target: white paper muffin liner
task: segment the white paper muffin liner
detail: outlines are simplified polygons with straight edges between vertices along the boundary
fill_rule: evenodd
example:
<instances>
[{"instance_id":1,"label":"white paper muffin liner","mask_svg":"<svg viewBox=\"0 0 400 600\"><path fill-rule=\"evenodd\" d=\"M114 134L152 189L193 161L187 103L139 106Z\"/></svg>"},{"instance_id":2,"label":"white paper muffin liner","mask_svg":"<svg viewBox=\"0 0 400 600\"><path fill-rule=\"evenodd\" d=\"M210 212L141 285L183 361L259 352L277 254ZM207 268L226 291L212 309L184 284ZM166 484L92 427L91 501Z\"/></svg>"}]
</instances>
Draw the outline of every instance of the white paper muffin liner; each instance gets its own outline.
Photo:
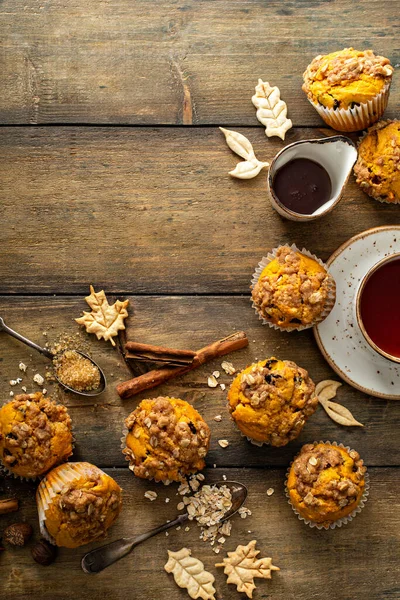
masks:
<instances>
[{"instance_id":1,"label":"white paper muffin liner","mask_svg":"<svg viewBox=\"0 0 400 600\"><path fill-rule=\"evenodd\" d=\"M52 544L56 545L55 541L52 536L48 533L46 526L46 512L58 492L75 480L94 472L95 471L99 474L104 474L104 472L96 466L86 462L79 462L75 463L66 463L57 467L51 471L40 483L36 493L36 497L39 521L40 532L43 537ZM48 479L48 475L51 475L51 483ZM56 469L58 469L57 473L52 472Z\"/></svg>"},{"instance_id":2,"label":"white paper muffin liner","mask_svg":"<svg viewBox=\"0 0 400 600\"><path fill-rule=\"evenodd\" d=\"M352 132L359 131L368 127L381 118L388 104L390 85L390 81L384 87L380 93L373 99L353 108L343 109L339 109L327 108L315 102L309 98L308 99L313 106L327 125L338 131L345 132Z\"/></svg>"},{"instance_id":3,"label":"white paper muffin liner","mask_svg":"<svg viewBox=\"0 0 400 600\"><path fill-rule=\"evenodd\" d=\"M63 461L55 464L45 473L32 477L28 477L19 475L15 473L5 466L0 459L0 475L14 477L12 478L18 479L22 481L33 482L38 480L42 480L46 475L49 472L61 464L63 464ZM72 437L71 441L72 451L71 455L68 457L67 461L72 457L75 449L76 444L76 440L74 428L73 423L71 426L71 431Z\"/></svg>"},{"instance_id":4,"label":"white paper muffin liner","mask_svg":"<svg viewBox=\"0 0 400 600\"><path fill-rule=\"evenodd\" d=\"M285 486L285 494L292 509L299 519L312 528L316 528L319 530L335 529L337 527L341 527L352 521L353 519L364 507L369 495L369 475L367 471L365 472L364 477L365 483L363 493L356 507L350 514L335 521L326 526L307 519L302 516L293 505L291 501L289 491L287 486L289 474L294 461L292 461L286 473ZM349 447L339 443L327 441L312 442L315 444L327 444L340 447L348 451L349 452L354 451Z\"/></svg>"},{"instance_id":5,"label":"white paper muffin liner","mask_svg":"<svg viewBox=\"0 0 400 600\"><path fill-rule=\"evenodd\" d=\"M381 197L377 197L373 196L363 189L363 185L357 184L362 191L366 194L373 200L375 200L381 203L387 204L390 205L395 205L400 204L400 198L397 200L393 200L391 201L385 198ZM361 143L368 134L369 132L369 127L368 130L363 132L361 136L359 138L357 144L357 149L358 149ZM388 119L387 121L393 122L398 121L398 119ZM353 167L354 172L354 168L355 164ZM356 177L355 173L354 174Z\"/></svg>"},{"instance_id":6,"label":"white paper muffin liner","mask_svg":"<svg viewBox=\"0 0 400 600\"><path fill-rule=\"evenodd\" d=\"M264 325L268 325L276 330L289 332L296 331L301 331L305 329L311 328L318 323L324 320L330 313L336 301L336 285L334 279L330 274L328 268L324 262L316 256L304 248L301 251L295 244L283 243L271 250L267 255L268 256L262 258L253 274L251 282L251 290L253 290L260 277L263 270L270 262L276 258L276 254L278 249L283 246L288 246L294 251L302 254L314 260L326 270L329 280L328 294L325 307L319 316L311 324L305 325L301 324L291 327L282 327L271 322L261 315L251 297L252 306L261 321Z\"/></svg>"}]
</instances>

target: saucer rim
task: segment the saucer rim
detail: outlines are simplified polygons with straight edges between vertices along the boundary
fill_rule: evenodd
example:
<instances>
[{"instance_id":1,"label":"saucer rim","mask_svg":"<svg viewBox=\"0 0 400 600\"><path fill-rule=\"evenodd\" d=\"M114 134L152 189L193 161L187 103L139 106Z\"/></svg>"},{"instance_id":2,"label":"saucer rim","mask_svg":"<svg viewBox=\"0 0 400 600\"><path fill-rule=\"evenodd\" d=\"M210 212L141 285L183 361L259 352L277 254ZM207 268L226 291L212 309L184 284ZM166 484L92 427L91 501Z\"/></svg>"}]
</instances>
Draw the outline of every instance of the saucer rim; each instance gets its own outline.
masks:
<instances>
[{"instance_id":1,"label":"saucer rim","mask_svg":"<svg viewBox=\"0 0 400 600\"><path fill-rule=\"evenodd\" d=\"M329 365L343 380L354 388L366 394L379 398L387 400L400 400L400 394L390 395L366 388L348 377L333 360L327 352L322 342L318 328L320 324L316 324L313 328L314 337L321 353ZM330 267L337 257L341 255L346 248L353 243L361 239L368 237L373 234L382 231L400 231L400 225L385 225L381 226L376 226L361 232L350 238L338 247L326 261L327 266Z\"/></svg>"}]
</instances>

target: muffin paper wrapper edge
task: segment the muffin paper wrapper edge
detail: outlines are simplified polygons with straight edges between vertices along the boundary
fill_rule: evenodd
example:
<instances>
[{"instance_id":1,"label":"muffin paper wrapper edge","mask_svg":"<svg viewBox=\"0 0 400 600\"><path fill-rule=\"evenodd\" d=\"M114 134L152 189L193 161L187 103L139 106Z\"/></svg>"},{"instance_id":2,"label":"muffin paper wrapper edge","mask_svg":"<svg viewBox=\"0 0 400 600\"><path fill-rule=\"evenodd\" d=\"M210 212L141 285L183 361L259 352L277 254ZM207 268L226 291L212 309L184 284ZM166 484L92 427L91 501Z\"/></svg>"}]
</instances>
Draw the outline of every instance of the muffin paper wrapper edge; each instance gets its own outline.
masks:
<instances>
[{"instance_id":1,"label":"muffin paper wrapper edge","mask_svg":"<svg viewBox=\"0 0 400 600\"><path fill-rule=\"evenodd\" d=\"M365 484L362 496L361 496L360 500L355 508L350 514L335 521L329 524L328 527L305 518L301 515L293 505L291 501L289 491L287 486L290 470L293 463L292 460L286 472L285 487L285 494L288 500L288 503L291 507L294 513L297 515L298 519L311 527L321 530L335 529L336 527L340 527L352 521L355 517L364 507L369 495L369 491L370 487L369 482L369 475L367 471L364 473ZM318 442L313 442L314 444L321 443L337 446L343 448L349 452L353 450L351 448L340 443L327 441L320 441Z\"/></svg>"},{"instance_id":2,"label":"muffin paper wrapper edge","mask_svg":"<svg viewBox=\"0 0 400 600\"><path fill-rule=\"evenodd\" d=\"M310 325L300 325L293 327L281 327L267 320L260 314L251 297L252 306L261 321L264 325L268 325L276 330L289 332L300 331L310 328L324 320L330 313L336 301L336 285L334 280L329 272L328 268L324 262L316 256L304 248L301 250L293 243L283 243L270 251L267 256L262 258L253 274L251 282L251 290L253 290L260 277L263 270L270 262L276 258L276 254L278 249L283 246L288 246L294 251L302 254L314 260L325 269L329 277L328 290L328 294L324 309L317 319L315 319Z\"/></svg>"},{"instance_id":3,"label":"muffin paper wrapper edge","mask_svg":"<svg viewBox=\"0 0 400 600\"><path fill-rule=\"evenodd\" d=\"M339 109L327 108L314 102L314 101L308 98L309 101L327 125L338 131L345 132L351 132L363 130L379 120L387 107L391 81L384 86L380 93L373 99L353 108L343 109Z\"/></svg>"}]
</instances>

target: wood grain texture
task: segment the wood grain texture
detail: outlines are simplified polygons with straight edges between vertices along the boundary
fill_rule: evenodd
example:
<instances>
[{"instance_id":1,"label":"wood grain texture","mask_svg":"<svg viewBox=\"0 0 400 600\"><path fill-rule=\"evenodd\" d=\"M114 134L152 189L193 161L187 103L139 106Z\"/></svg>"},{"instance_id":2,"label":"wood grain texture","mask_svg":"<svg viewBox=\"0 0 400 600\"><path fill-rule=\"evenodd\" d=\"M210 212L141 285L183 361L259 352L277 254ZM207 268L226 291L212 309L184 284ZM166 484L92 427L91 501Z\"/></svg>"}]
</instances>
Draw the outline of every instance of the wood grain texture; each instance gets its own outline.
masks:
<instances>
[{"instance_id":1,"label":"wood grain texture","mask_svg":"<svg viewBox=\"0 0 400 600\"><path fill-rule=\"evenodd\" d=\"M233 379L221 370L221 360L214 361L181 377L129 400L121 401L115 390L115 384L129 377L129 373L118 352L111 345L90 336L91 353L103 369L108 380L108 390L98 398L87 399L71 394L61 394L61 398L68 407L73 421L77 442L74 459L87 460L106 467L127 465L119 447L124 420L143 398L164 395L181 398L193 404L210 426L212 435L210 452L207 457L207 464L222 466L287 466L302 444L320 439L341 442L356 448L369 466L391 466L400 464L398 437L400 422L400 402L373 399L345 384L338 391L337 400L351 410L356 419L365 424L365 428L343 427L333 422L320 407L307 423L299 438L283 448L255 447L242 437L229 416L226 404L227 391L207 387L208 376L215 370L222 372L219 380L228 387ZM319 352L310 330L294 334L278 332L261 324L252 309L248 297L131 297L130 316L127 332L128 338L150 343L175 346L179 348L197 347L220 338L238 329L246 331L250 342L249 347L226 357L239 370L258 359L274 356L292 360L308 370L315 382L329 378L338 379L328 366ZM21 298L12 302L7 298L0 298L0 314L10 326L39 343L47 339L51 342L62 332L76 332L77 326L72 320L86 307L83 298ZM0 332L0 405L8 401L10 389L16 394L20 386L11 387L8 381L22 375L17 366L21 360L30 367L21 383L30 393L39 389L32 379L34 373L44 374L48 361L12 338ZM230 445L224 450L218 444L218 439L228 439ZM212 420L219 414L223 417L221 423ZM46 388L52 393L54 388L46 383ZM44 330L48 332L47 338L41 336Z\"/></svg>"},{"instance_id":2,"label":"wood grain texture","mask_svg":"<svg viewBox=\"0 0 400 600\"><path fill-rule=\"evenodd\" d=\"M377 225L400 223L399 207L378 203L359 190L352 176L342 201L332 213L317 221L309 223L295 223L282 219L271 207L266 195L266 178L262 175L251 181L237 181L227 174L239 160L228 148L221 132L214 128L62 128L43 127L39 128L4 128L0 139L1 163L0 167L2 219L0 238L0 293L86 293L90 282L111 292L168 294L173 293L248 293L251 277L258 262L272 247L287 241L303 246L324 260L342 243L358 232ZM285 143L276 138L267 140L261 129L245 129L239 130L249 137L260 160L271 160ZM330 130L295 129L288 133L286 143L330 134Z\"/></svg>"},{"instance_id":3,"label":"wood grain texture","mask_svg":"<svg viewBox=\"0 0 400 600\"><path fill-rule=\"evenodd\" d=\"M371 482L370 497L363 511L348 525L336 530L319 531L310 528L298 520L287 503L284 493L285 470L251 469L207 470L206 481L219 481L225 473L232 480L243 482L250 490L246 505L254 513L245 520L235 516L231 536L224 545L226 551L234 550L236 546L257 538L261 556L271 556L282 571L273 574L271 581L256 580L257 589L253 598L273 598L277 600L333 600L394 600L398 600L398 557L400 550L400 532L398 487L400 483L400 470L395 468L369 470ZM228 585L222 570L213 567L225 554L214 555L209 545L199 540L198 526L189 522L190 532L171 530L168 537L163 534L149 540L134 550L132 554L103 572L91 577L80 570L80 559L94 544L75 550L61 549L57 560L52 566L44 568L34 563L27 548L4 551L0 560L2 597L8 600L26 600L39 597L43 600L64 600L75 597L84 600L102 598L156 600L167 595L172 600L186 600L188 594L176 586L172 577L163 571L168 549L177 550L184 546L191 548L193 552L216 577L217 599L234 600L240 597L234 586ZM176 486L165 486L138 480L126 469L112 469L107 471L124 489L124 506L120 517L109 533L109 542L127 534L139 534L176 516L179 498L176 494ZM35 538L38 534L33 484L7 483L2 486L17 493L24 500L19 515L35 526ZM157 490L159 497L152 503L143 496L147 489ZM0 516L0 530L15 519L15 515ZM276 490L271 497L265 495L269 486Z\"/></svg>"},{"instance_id":4,"label":"wood grain texture","mask_svg":"<svg viewBox=\"0 0 400 600\"><path fill-rule=\"evenodd\" d=\"M97 1L29 0L19 3L14 0L2 0L0 11L0 28L2 43L0 78L1 91L0 123L28 123L222 124L257 125L255 111L250 100L259 76L279 86L289 109L289 115L296 125L318 125L321 121L301 90L303 72L313 57L353 45L361 49L370 48L389 57L394 65L400 63L400 50L397 43L398 5L395 1L364 0L362 4L343 0L332 2L321 0L280 2L276 1L183 0L179 1L117 0ZM399 85L395 78L387 116L396 116L400 106Z\"/></svg>"}]
</instances>

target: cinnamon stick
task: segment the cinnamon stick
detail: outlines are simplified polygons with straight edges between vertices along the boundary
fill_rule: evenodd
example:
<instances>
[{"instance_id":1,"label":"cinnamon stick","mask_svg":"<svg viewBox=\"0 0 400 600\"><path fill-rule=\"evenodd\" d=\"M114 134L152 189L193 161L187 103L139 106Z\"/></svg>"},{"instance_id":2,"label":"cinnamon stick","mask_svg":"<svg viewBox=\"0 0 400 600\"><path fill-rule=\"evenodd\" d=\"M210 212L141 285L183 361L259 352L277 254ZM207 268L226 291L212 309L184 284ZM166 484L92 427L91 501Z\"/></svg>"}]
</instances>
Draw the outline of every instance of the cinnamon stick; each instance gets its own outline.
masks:
<instances>
[{"instance_id":1,"label":"cinnamon stick","mask_svg":"<svg viewBox=\"0 0 400 600\"><path fill-rule=\"evenodd\" d=\"M0 500L0 515L2 514L6 514L8 513L17 511L19 508L19 503L17 499L13 498L9 498L9 499Z\"/></svg>"},{"instance_id":2,"label":"cinnamon stick","mask_svg":"<svg viewBox=\"0 0 400 600\"><path fill-rule=\"evenodd\" d=\"M245 347L249 344L245 332L237 332L229 336L204 347L196 352L193 361L190 365L182 367L166 367L150 371L142 375L120 384L116 388L119 395L123 400L135 395L142 391L153 388L173 378L186 373L209 361Z\"/></svg>"},{"instance_id":3,"label":"cinnamon stick","mask_svg":"<svg viewBox=\"0 0 400 600\"><path fill-rule=\"evenodd\" d=\"M126 342L125 347L126 353L125 358L139 361L164 363L173 366L182 366L191 364L197 352L190 350L180 350L159 346L134 342Z\"/></svg>"}]
</instances>

